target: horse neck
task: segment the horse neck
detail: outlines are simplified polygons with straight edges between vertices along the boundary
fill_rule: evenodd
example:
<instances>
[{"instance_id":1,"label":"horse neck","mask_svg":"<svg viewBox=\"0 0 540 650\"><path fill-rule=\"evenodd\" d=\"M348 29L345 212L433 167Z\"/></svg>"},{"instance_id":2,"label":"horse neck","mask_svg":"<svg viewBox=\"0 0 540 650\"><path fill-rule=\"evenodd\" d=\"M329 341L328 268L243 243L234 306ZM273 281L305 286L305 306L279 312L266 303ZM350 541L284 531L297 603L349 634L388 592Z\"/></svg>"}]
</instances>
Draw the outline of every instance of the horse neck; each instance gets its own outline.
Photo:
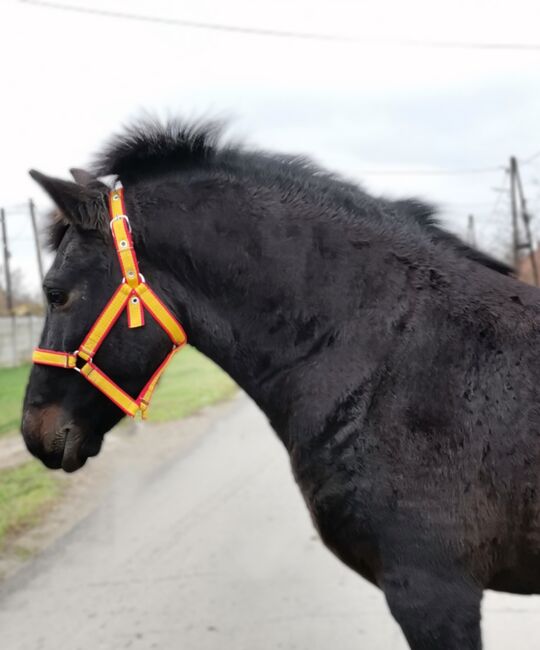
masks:
<instances>
[{"instance_id":1,"label":"horse neck","mask_svg":"<svg viewBox=\"0 0 540 650\"><path fill-rule=\"evenodd\" d=\"M311 415L338 399L351 371L351 382L361 366L368 374L382 359L395 332L391 328L410 307L404 291L408 279L402 269L396 270L396 257L389 254L388 246L337 217L329 217L303 197L285 198L279 190L213 180L198 186L193 183L139 187L136 204L145 242L145 254L150 264L156 266L162 288L172 301L185 326L190 342L224 369L257 402L281 434L293 411L301 413L303 402L316 391L320 394L318 406L311 406ZM339 368L340 382L334 381Z\"/></svg>"}]
</instances>

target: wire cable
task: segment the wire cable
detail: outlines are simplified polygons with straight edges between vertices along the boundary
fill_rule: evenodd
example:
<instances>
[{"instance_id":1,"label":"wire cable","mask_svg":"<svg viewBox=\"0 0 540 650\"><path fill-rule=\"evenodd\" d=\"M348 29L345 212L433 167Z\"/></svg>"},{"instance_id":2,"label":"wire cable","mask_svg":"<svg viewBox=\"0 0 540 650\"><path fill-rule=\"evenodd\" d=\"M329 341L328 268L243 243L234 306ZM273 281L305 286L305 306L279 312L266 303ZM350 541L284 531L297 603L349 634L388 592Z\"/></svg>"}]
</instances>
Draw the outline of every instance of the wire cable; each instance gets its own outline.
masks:
<instances>
[{"instance_id":1,"label":"wire cable","mask_svg":"<svg viewBox=\"0 0 540 650\"><path fill-rule=\"evenodd\" d=\"M497 212L497 210L501 201L504 196L508 196L509 192L509 188L504 188L504 190L497 193L493 206L490 212L490 220L494 217ZM508 173L508 169L504 168L503 176L501 184L504 185L506 181L506 177Z\"/></svg>"},{"instance_id":2,"label":"wire cable","mask_svg":"<svg viewBox=\"0 0 540 650\"><path fill-rule=\"evenodd\" d=\"M526 165L531 163L537 159L540 158L540 151L538 151L531 156L523 160L519 160L522 165Z\"/></svg>"},{"instance_id":3,"label":"wire cable","mask_svg":"<svg viewBox=\"0 0 540 650\"><path fill-rule=\"evenodd\" d=\"M497 166L479 168L449 169L435 169L431 170L425 169L383 169L379 170L373 169L363 169L355 170L355 173L362 175L407 176L413 175L416 176L428 176L451 175L459 175L478 174L491 173L504 170L504 166L499 165Z\"/></svg>"},{"instance_id":4,"label":"wire cable","mask_svg":"<svg viewBox=\"0 0 540 650\"><path fill-rule=\"evenodd\" d=\"M186 28L224 32L247 35L340 43L349 44L365 44L370 43L393 44L405 47L444 49L530 51L540 51L540 43L459 42L449 41L426 41L410 39L388 39L314 32L307 32L215 23L210 23L177 18L146 15L99 8L81 5L77 6L49 0L18 0L22 3L51 9L81 13L112 18L118 18Z\"/></svg>"}]
</instances>

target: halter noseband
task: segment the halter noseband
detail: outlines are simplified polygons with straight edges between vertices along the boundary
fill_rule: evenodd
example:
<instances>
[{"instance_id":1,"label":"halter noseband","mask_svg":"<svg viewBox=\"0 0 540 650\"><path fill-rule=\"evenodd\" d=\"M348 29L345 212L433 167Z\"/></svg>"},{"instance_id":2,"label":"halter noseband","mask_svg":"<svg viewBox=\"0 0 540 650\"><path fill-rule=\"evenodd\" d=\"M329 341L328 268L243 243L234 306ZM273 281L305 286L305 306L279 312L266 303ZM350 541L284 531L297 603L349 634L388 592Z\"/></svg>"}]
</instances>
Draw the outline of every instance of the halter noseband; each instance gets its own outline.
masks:
<instances>
[{"instance_id":1,"label":"halter noseband","mask_svg":"<svg viewBox=\"0 0 540 650\"><path fill-rule=\"evenodd\" d=\"M181 325L170 311L146 283L139 269L131 235L131 230L125 207L122 184L118 181L109 195L110 226L123 277L122 282L96 320L77 350L72 353L36 348L33 353L32 359L34 363L75 370L106 396L128 415L134 417L139 411L144 419L153 392L159 378L174 355L186 342L187 338ZM127 322L130 329L144 326L144 309L146 309L172 340L172 348L136 398L130 396L93 363L93 357L125 308L127 312Z\"/></svg>"}]
</instances>

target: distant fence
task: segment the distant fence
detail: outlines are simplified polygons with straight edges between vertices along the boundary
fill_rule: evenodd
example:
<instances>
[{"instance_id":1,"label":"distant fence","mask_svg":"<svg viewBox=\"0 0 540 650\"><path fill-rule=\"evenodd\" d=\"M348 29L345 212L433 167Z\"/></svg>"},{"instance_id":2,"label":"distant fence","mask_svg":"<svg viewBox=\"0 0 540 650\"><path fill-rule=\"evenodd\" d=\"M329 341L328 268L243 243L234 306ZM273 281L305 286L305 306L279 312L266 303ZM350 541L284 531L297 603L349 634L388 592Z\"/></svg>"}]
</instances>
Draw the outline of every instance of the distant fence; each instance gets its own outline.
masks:
<instances>
[{"instance_id":1,"label":"distant fence","mask_svg":"<svg viewBox=\"0 0 540 650\"><path fill-rule=\"evenodd\" d=\"M33 348L37 345L44 322L43 316L30 316L0 317L0 367L5 367L14 366L30 361Z\"/></svg>"}]
</instances>

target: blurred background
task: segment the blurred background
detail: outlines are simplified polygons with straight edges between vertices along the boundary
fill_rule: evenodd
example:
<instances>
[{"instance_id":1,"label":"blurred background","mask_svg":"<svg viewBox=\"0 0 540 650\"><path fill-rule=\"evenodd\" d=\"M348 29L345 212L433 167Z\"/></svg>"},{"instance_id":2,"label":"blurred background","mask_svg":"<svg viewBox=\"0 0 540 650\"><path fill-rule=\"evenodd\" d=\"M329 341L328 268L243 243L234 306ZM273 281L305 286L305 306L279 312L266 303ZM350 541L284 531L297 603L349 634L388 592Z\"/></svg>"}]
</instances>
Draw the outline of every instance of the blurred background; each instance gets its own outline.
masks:
<instances>
[{"instance_id":1,"label":"blurred background","mask_svg":"<svg viewBox=\"0 0 540 650\"><path fill-rule=\"evenodd\" d=\"M72 496L58 505L73 486L73 479L59 478L28 461L15 435L31 351L44 320L40 281L52 258L43 247L43 225L51 204L26 174L30 168L67 178L70 166L85 166L113 132L144 114L225 119L229 137L253 147L309 155L323 166L361 184L368 192L393 198L416 197L436 205L443 224L466 241L516 266L523 280L537 284L536 251L540 225L540 15L535 0L465 2L332 0L275 0L269 4L244 0L187 2L168 0L0 0L0 414L0 573L9 576L76 522L86 509ZM234 394L234 385L216 368L190 349L163 381L155 405L156 422L175 421ZM298 626L298 645L264 645L255 633L241 638L235 626L214 647L324 647L332 639L345 649L363 634L353 624L339 643L314 609L311 616L319 621L310 634ZM378 618L381 605L371 591L357 595L344 573L335 578L333 560L315 552L321 575L364 599L364 612ZM99 647L127 647L127 638L137 647L174 647L162 639L148 644L118 627L118 636L102 636ZM39 647L21 621L11 619L6 649ZM526 628L505 613L490 633L492 646ZM399 632L385 619L381 648L403 648ZM292 532L300 517L308 555L313 543L304 511L287 515ZM177 632L185 647L208 647L196 630ZM161 431L165 444L158 456L161 463L176 445ZM80 485L93 486L99 471L92 465ZM266 589L278 552L271 549L267 558ZM337 621L353 618L353 605L334 614ZM201 615L200 627L210 639L213 625ZM104 530L117 520L110 513L99 520ZM520 648L538 647L539 639L523 638ZM287 508L287 498L279 496L275 518ZM271 625L283 626L285 636L293 633L280 616ZM130 435L126 427L114 443L122 446ZM260 585L261 575L251 566L254 585ZM46 523L46 513L59 512L51 525ZM80 515L62 514L70 504ZM44 585L56 584L53 569ZM155 471L157 460L143 471ZM248 591L246 608L254 597ZM263 532L266 520L257 522Z\"/></svg>"},{"instance_id":2,"label":"blurred background","mask_svg":"<svg viewBox=\"0 0 540 650\"><path fill-rule=\"evenodd\" d=\"M538 229L534 217L540 206L540 123L538 12L536 2L392 2L279 0L265 4L236 0L220 3L210 0L193 3L162 0L62 0L58 2L5 0L0 3L1 102L0 206L4 208L14 295L39 302L39 276L28 199L35 200L38 227L48 203L27 175L29 167L65 177L69 166L84 166L111 134L146 111L162 116L213 117L228 120L230 136L256 147L310 155L323 165L361 183L368 191L393 197L416 196L437 205L443 222L455 233L502 258L514 260L509 157L517 158L534 237Z\"/></svg>"}]
</instances>

